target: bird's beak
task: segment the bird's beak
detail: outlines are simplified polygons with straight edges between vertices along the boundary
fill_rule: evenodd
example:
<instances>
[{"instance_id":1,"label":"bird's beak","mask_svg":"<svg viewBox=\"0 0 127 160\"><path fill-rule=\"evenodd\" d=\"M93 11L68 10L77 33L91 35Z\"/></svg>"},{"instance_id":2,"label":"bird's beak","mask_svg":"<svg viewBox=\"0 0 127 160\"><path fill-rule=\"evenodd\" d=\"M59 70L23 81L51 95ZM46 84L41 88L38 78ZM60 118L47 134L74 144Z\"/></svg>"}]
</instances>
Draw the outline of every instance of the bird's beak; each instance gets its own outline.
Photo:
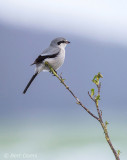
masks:
<instances>
[{"instance_id":1,"label":"bird's beak","mask_svg":"<svg viewBox=\"0 0 127 160\"><path fill-rule=\"evenodd\" d=\"M69 44L71 42L67 41L66 40L66 44Z\"/></svg>"}]
</instances>

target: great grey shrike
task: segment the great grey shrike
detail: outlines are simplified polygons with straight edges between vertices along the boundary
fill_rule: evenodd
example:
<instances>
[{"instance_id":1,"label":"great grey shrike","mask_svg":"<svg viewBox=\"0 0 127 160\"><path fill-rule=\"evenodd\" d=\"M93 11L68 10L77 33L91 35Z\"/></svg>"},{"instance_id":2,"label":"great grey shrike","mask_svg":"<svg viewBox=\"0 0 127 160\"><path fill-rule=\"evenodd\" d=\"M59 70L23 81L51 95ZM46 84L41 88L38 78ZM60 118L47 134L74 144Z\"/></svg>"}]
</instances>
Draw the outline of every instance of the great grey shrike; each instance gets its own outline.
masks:
<instances>
[{"instance_id":1,"label":"great grey shrike","mask_svg":"<svg viewBox=\"0 0 127 160\"><path fill-rule=\"evenodd\" d=\"M65 57L65 49L66 45L70 43L70 42L65 39L66 38L58 37L60 38L55 38L55 39L51 41L50 46L42 52L42 54L37 57L37 59L30 65L36 65L35 72L35 73L30 80L23 92L24 95L31 84L32 82L38 74L42 71L49 71L49 68L45 66L45 62L47 61L55 71L57 70L63 65Z\"/></svg>"}]
</instances>

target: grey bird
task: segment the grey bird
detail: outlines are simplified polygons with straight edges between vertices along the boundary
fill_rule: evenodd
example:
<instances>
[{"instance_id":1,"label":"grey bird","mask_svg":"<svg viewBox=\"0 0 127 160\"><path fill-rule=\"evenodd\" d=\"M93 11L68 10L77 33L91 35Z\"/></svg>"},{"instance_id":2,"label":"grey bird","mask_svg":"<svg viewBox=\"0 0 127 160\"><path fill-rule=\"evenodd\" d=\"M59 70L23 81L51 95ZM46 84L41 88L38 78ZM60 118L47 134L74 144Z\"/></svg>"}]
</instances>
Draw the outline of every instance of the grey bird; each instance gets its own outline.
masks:
<instances>
[{"instance_id":1,"label":"grey bird","mask_svg":"<svg viewBox=\"0 0 127 160\"><path fill-rule=\"evenodd\" d=\"M35 73L30 80L23 92L24 95L31 84L32 82L38 74L42 71L49 71L49 68L45 66L45 62L48 62L51 67L56 71L63 65L65 57L65 49L66 45L70 43L69 41L64 38L60 37L58 38L54 38L56 39L52 40L48 48L43 51L42 54L37 57L37 59L30 65L32 65L36 64Z\"/></svg>"}]
</instances>

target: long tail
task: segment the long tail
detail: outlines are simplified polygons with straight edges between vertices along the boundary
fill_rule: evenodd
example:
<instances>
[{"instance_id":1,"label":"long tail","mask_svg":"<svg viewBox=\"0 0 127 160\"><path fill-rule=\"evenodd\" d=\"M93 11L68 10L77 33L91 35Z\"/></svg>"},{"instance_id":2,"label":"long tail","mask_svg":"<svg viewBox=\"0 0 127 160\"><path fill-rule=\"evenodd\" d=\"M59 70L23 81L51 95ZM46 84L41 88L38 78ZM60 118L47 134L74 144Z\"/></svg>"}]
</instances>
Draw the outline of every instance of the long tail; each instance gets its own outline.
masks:
<instances>
[{"instance_id":1,"label":"long tail","mask_svg":"<svg viewBox=\"0 0 127 160\"><path fill-rule=\"evenodd\" d=\"M35 73L30 80L23 92L24 95L31 84L32 82L38 74L39 73Z\"/></svg>"}]
</instances>

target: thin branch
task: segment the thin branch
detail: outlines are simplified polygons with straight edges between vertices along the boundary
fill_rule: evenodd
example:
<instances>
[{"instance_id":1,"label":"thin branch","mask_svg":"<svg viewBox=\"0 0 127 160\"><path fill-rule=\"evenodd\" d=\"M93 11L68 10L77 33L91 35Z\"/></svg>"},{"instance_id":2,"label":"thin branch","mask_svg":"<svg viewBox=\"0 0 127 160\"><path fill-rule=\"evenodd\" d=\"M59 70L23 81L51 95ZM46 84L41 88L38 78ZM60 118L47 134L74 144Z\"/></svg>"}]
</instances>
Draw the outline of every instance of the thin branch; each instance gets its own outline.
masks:
<instances>
[{"instance_id":1,"label":"thin branch","mask_svg":"<svg viewBox=\"0 0 127 160\"><path fill-rule=\"evenodd\" d=\"M75 99L76 99L77 103L78 104L84 108L92 117L99 121L101 125L105 135L105 137L114 155L116 159L116 160L120 160L119 156L120 152L120 150L118 154L117 155L117 151L114 148L109 137L107 129L107 124L109 123L105 123L105 125L102 118L102 112L103 111L99 110L98 100L100 100L100 93L101 83L99 82L99 78L96 80L95 80L97 76L103 78L102 77L102 76L99 72L99 76L97 75L94 77L93 81L96 85L98 89L98 93L97 97L93 98L88 91L88 94L92 100L93 100L96 105L96 107L99 118L92 113L92 112L88 110L88 108L81 103L81 102L70 89L65 83L64 80L61 75L58 75L54 69L50 66L48 62L45 62L45 64L49 69L52 74L57 77L57 78L65 87L71 94Z\"/></svg>"},{"instance_id":2,"label":"thin branch","mask_svg":"<svg viewBox=\"0 0 127 160\"><path fill-rule=\"evenodd\" d=\"M99 82L98 86L97 84L98 92L99 97L100 95L101 82Z\"/></svg>"},{"instance_id":3,"label":"thin branch","mask_svg":"<svg viewBox=\"0 0 127 160\"><path fill-rule=\"evenodd\" d=\"M95 102L95 100L90 94L88 90L88 94L91 99Z\"/></svg>"},{"instance_id":4,"label":"thin branch","mask_svg":"<svg viewBox=\"0 0 127 160\"><path fill-rule=\"evenodd\" d=\"M65 83L64 80L61 75L59 76L49 64L48 62L45 62L45 64L48 68L49 66L50 71L53 75L57 77L57 78L65 87L71 94L76 100L78 105L79 104L81 107L82 105L82 109L83 108L93 117L99 121L99 118L92 113L88 108L81 103L81 102L75 95L71 90Z\"/></svg>"},{"instance_id":5,"label":"thin branch","mask_svg":"<svg viewBox=\"0 0 127 160\"><path fill-rule=\"evenodd\" d=\"M104 124L102 117L102 111L99 110L99 107L97 101L95 101L96 106L98 114L100 120L99 121L101 125L105 135L105 137L112 151L113 152L116 159L116 160L120 160L119 155L118 155L116 150L114 148L110 139L109 134L108 136L107 124ZM97 84L98 91L98 95L100 95L100 90L101 86L100 82L98 86Z\"/></svg>"}]
</instances>

